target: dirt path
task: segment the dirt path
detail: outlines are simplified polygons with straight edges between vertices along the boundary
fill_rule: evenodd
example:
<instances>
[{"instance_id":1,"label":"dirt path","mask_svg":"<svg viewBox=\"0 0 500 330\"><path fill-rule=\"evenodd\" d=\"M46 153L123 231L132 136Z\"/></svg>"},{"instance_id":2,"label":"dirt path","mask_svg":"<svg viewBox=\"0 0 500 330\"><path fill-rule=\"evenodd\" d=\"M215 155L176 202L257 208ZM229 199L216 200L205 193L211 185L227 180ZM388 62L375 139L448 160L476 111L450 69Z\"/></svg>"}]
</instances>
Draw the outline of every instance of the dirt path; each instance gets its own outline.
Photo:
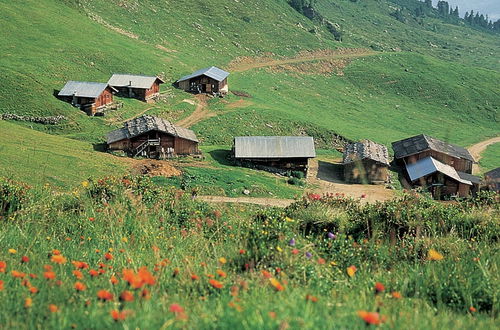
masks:
<instances>
[{"instance_id":1,"label":"dirt path","mask_svg":"<svg viewBox=\"0 0 500 330\"><path fill-rule=\"evenodd\" d=\"M175 123L180 126L188 128L197 123L203 120L216 116L217 114L209 110L207 102L208 96L206 95L200 94L195 96L197 100L197 104L195 109L193 113L187 117Z\"/></svg>"},{"instance_id":2,"label":"dirt path","mask_svg":"<svg viewBox=\"0 0 500 330\"><path fill-rule=\"evenodd\" d=\"M295 201L292 199L281 199L267 198L245 197L234 197L212 196L198 196L197 198L206 202L213 203L239 203L260 205L264 206L279 207L283 208L288 206Z\"/></svg>"},{"instance_id":3,"label":"dirt path","mask_svg":"<svg viewBox=\"0 0 500 330\"><path fill-rule=\"evenodd\" d=\"M308 192L321 194L330 193L340 193L353 198L362 198L363 201L372 203L378 201L383 201L388 200L394 197L394 191L386 188L384 185L358 184L345 184L341 178L342 176L342 165L338 162L329 162L315 159L310 161L310 166L307 180L309 184L317 186L317 189L312 189Z\"/></svg>"},{"instance_id":4,"label":"dirt path","mask_svg":"<svg viewBox=\"0 0 500 330\"><path fill-rule=\"evenodd\" d=\"M468 150L471 154L477 163L481 158L481 154L488 146L496 143L500 143L500 136L498 136L478 143L473 145L468 148ZM478 164L473 164L473 168L472 170L473 174L479 173L480 172L480 168Z\"/></svg>"},{"instance_id":5,"label":"dirt path","mask_svg":"<svg viewBox=\"0 0 500 330\"><path fill-rule=\"evenodd\" d=\"M247 59L241 62L233 61L229 66L229 70L233 72L242 72L257 68L270 67L291 64L324 60L347 59L376 55L378 53L365 49L357 49L352 52L344 50L343 51L332 51L314 52L308 53L291 58L275 60L276 59L256 59L252 61Z\"/></svg>"}]
</instances>

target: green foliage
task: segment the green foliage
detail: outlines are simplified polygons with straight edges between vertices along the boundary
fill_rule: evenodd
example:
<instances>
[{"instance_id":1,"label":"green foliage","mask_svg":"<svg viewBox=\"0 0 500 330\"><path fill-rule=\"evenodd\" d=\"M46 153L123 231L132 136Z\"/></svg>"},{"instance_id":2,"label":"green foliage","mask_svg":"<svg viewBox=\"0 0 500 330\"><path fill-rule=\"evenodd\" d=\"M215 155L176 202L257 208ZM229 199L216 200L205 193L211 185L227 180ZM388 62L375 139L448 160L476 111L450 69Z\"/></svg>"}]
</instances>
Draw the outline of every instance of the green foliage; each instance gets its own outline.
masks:
<instances>
[{"instance_id":1,"label":"green foliage","mask_svg":"<svg viewBox=\"0 0 500 330\"><path fill-rule=\"evenodd\" d=\"M23 184L18 183L7 179L3 177L0 177L0 220L4 217L8 217L12 213L19 210L23 205L25 201L27 191L29 187Z\"/></svg>"}]
</instances>

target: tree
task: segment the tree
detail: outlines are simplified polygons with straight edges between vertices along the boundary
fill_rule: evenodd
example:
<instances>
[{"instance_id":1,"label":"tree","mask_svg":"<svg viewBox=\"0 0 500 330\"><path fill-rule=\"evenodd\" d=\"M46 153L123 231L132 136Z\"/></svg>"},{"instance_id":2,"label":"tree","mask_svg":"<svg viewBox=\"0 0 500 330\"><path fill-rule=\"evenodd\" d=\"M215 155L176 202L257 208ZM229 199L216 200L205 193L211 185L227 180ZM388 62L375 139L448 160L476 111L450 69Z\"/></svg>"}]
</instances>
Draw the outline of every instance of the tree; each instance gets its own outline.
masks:
<instances>
[{"instance_id":1,"label":"tree","mask_svg":"<svg viewBox=\"0 0 500 330\"><path fill-rule=\"evenodd\" d=\"M442 17L446 17L448 16L450 11L448 2L446 1L438 1L437 6L438 12Z\"/></svg>"},{"instance_id":2,"label":"tree","mask_svg":"<svg viewBox=\"0 0 500 330\"><path fill-rule=\"evenodd\" d=\"M428 8L433 8L432 5L432 0L425 0L425 6Z\"/></svg>"}]
</instances>

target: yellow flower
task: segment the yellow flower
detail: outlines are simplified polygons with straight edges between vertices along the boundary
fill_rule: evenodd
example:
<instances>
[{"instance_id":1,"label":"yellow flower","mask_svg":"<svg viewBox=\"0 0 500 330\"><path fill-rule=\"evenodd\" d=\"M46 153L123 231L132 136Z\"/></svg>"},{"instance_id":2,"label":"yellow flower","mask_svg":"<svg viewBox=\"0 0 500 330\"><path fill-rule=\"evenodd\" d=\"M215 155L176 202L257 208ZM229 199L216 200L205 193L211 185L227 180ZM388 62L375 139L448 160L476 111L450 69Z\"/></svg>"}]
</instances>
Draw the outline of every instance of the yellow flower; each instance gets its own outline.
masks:
<instances>
[{"instance_id":1,"label":"yellow flower","mask_svg":"<svg viewBox=\"0 0 500 330\"><path fill-rule=\"evenodd\" d=\"M282 252L283 250L278 246L277 245L276 249L278 252Z\"/></svg>"},{"instance_id":2,"label":"yellow flower","mask_svg":"<svg viewBox=\"0 0 500 330\"><path fill-rule=\"evenodd\" d=\"M89 182L88 181L84 181L81 183L84 188L87 188L89 186Z\"/></svg>"},{"instance_id":3,"label":"yellow flower","mask_svg":"<svg viewBox=\"0 0 500 330\"><path fill-rule=\"evenodd\" d=\"M335 261L331 261L330 264L332 267L335 266L337 266L337 263Z\"/></svg>"},{"instance_id":4,"label":"yellow flower","mask_svg":"<svg viewBox=\"0 0 500 330\"><path fill-rule=\"evenodd\" d=\"M347 269L347 274L350 276L348 277L353 277L355 274L357 270L357 268L356 267L352 265L353 266L349 266Z\"/></svg>"},{"instance_id":5,"label":"yellow flower","mask_svg":"<svg viewBox=\"0 0 500 330\"><path fill-rule=\"evenodd\" d=\"M17 252L17 250L10 248L12 249L8 249L8 252L11 254L16 254Z\"/></svg>"},{"instance_id":6,"label":"yellow flower","mask_svg":"<svg viewBox=\"0 0 500 330\"><path fill-rule=\"evenodd\" d=\"M219 261L221 264L225 264L227 262L226 258L222 257L220 259L219 257Z\"/></svg>"},{"instance_id":7,"label":"yellow flower","mask_svg":"<svg viewBox=\"0 0 500 330\"><path fill-rule=\"evenodd\" d=\"M127 237L123 237L121 240L123 241L121 242L127 243L128 242L128 238Z\"/></svg>"},{"instance_id":8,"label":"yellow flower","mask_svg":"<svg viewBox=\"0 0 500 330\"><path fill-rule=\"evenodd\" d=\"M285 217L285 221L290 222L294 222L294 220L288 217Z\"/></svg>"},{"instance_id":9,"label":"yellow flower","mask_svg":"<svg viewBox=\"0 0 500 330\"><path fill-rule=\"evenodd\" d=\"M445 258L444 257L444 256L435 250L434 249L430 249L428 252L428 254L427 259L433 261L439 261Z\"/></svg>"}]
</instances>

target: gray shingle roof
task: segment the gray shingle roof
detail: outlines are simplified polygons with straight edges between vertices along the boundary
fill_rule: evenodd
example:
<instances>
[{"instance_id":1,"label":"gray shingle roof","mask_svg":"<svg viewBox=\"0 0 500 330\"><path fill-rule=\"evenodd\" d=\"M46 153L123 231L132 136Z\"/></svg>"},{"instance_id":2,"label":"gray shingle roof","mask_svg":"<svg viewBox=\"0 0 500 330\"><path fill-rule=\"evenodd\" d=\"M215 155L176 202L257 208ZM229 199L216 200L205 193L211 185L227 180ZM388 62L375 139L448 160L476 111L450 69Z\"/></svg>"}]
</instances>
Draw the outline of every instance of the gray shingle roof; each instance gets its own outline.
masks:
<instances>
[{"instance_id":1,"label":"gray shingle roof","mask_svg":"<svg viewBox=\"0 0 500 330\"><path fill-rule=\"evenodd\" d=\"M392 145L396 159L402 158L428 150L433 150L439 152L458 158L469 160L474 162L474 158L472 156L465 148L445 142L429 136L423 134L412 137L391 143Z\"/></svg>"},{"instance_id":2,"label":"gray shingle roof","mask_svg":"<svg viewBox=\"0 0 500 330\"><path fill-rule=\"evenodd\" d=\"M118 87L125 87L129 86L133 88L147 89L151 88L151 87L156 80L160 80L161 83L164 83L164 81L156 76L133 75L131 74L120 74L114 73L107 83L111 86Z\"/></svg>"},{"instance_id":3,"label":"gray shingle roof","mask_svg":"<svg viewBox=\"0 0 500 330\"><path fill-rule=\"evenodd\" d=\"M207 68L201 69L189 75L187 75L179 79L178 82L184 81L187 80L203 75L207 76L217 81L222 81L229 76L230 73L216 67L212 66Z\"/></svg>"},{"instance_id":4,"label":"gray shingle roof","mask_svg":"<svg viewBox=\"0 0 500 330\"><path fill-rule=\"evenodd\" d=\"M162 118L146 115L130 120L124 123L124 127L113 131L107 134L107 142L108 144L125 139L129 139L141 135L150 131L157 131L188 140L198 142L198 140L194 132L191 130L173 125L172 123Z\"/></svg>"},{"instance_id":5,"label":"gray shingle roof","mask_svg":"<svg viewBox=\"0 0 500 330\"><path fill-rule=\"evenodd\" d=\"M491 179L500 178L500 167L497 168L492 170L485 173L484 172L484 176L489 178Z\"/></svg>"},{"instance_id":6,"label":"gray shingle roof","mask_svg":"<svg viewBox=\"0 0 500 330\"><path fill-rule=\"evenodd\" d=\"M481 182L481 178L479 177L468 173L457 171L458 174L461 179L469 181L475 184L479 184Z\"/></svg>"},{"instance_id":7,"label":"gray shingle roof","mask_svg":"<svg viewBox=\"0 0 500 330\"><path fill-rule=\"evenodd\" d=\"M97 98L109 85L105 83L89 82L73 81L68 81L63 88L58 94L60 96L72 96L92 98ZM116 91L112 86L111 88Z\"/></svg>"},{"instance_id":8,"label":"gray shingle roof","mask_svg":"<svg viewBox=\"0 0 500 330\"><path fill-rule=\"evenodd\" d=\"M274 159L281 158L313 158L316 156L313 138L308 136L248 136L246 137L236 137L234 140L234 144L235 158L246 158L250 159L263 158L270 158Z\"/></svg>"},{"instance_id":9,"label":"gray shingle roof","mask_svg":"<svg viewBox=\"0 0 500 330\"><path fill-rule=\"evenodd\" d=\"M354 143L346 145L343 155L343 163L346 164L361 160L367 159L372 160L378 162L382 164L389 165L389 159L388 150L386 146L379 144L369 140L364 140L359 142Z\"/></svg>"},{"instance_id":10,"label":"gray shingle roof","mask_svg":"<svg viewBox=\"0 0 500 330\"><path fill-rule=\"evenodd\" d=\"M466 179L462 179L454 168L450 166L440 162L432 157L427 157L417 161L416 163L406 164L406 169L411 181L414 181L418 179L436 172L439 172L457 181L468 185L472 185L471 181Z\"/></svg>"}]
</instances>

